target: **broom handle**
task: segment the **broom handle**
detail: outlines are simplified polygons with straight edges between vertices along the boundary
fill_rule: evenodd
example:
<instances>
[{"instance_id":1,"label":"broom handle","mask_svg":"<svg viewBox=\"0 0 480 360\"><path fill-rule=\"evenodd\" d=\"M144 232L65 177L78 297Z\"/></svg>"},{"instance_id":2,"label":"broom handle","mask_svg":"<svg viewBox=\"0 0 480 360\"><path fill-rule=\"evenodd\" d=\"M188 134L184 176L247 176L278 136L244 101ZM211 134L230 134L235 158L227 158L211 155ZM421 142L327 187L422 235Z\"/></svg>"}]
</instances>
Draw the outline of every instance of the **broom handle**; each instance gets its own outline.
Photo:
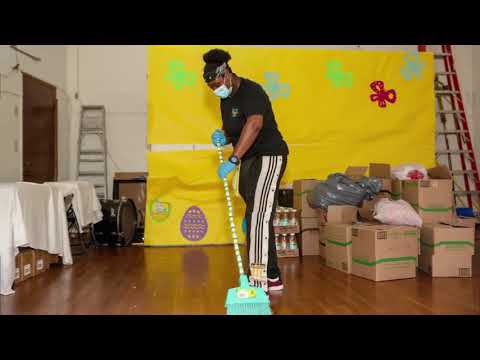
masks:
<instances>
[{"instance_id":1,"label":"broom handle","mask_svg":"<svg viewBox=\"0 0 480 360\"><path fill-rule=\"evenodd\" d=\"M223 179L225 193L227 201L228 215L230 225L231 233L233 240L235 254L240 275L244 275L243 263L241 258L236 227L234 220L233 206L229 190L229 187L227 178ZM220 162L220 163L224 163L223 147L217 144L217 150Z\"/></svg>"}]
</instances>

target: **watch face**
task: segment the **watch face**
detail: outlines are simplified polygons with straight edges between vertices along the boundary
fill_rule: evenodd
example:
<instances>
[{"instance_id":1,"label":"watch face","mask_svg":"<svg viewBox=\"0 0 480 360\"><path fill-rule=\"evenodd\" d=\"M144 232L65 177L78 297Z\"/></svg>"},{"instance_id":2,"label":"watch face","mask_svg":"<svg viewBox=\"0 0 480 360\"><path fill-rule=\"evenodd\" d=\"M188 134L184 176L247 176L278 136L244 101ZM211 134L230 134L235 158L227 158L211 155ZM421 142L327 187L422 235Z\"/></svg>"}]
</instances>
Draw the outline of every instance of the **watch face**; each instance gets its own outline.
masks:
<instances>
[{"instance_id":1,"label":"watch face","mask_svg":"<svg viewBox=\"0 0 480 360\"><path fill-rule=\"evenodd\" d=\"M229 160L233 163L236 164L240 163L239 162L239 159L235 156L231 156Z\"/></svg>"}]
</instances>

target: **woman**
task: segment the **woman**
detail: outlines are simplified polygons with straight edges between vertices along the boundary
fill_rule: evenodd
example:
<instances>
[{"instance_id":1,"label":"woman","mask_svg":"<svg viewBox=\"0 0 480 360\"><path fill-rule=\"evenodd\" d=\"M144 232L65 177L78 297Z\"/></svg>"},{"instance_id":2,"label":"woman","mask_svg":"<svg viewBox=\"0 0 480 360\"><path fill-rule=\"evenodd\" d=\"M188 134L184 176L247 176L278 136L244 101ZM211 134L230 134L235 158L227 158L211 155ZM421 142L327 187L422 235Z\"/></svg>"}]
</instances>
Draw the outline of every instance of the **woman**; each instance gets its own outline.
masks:
<instances>
[{"instance_id":1,"label":"woman","mask_svg":"<svg viewBox=\"0 0 480 360\"><path fill-rule=\"evenodd\" d=\"M212 143L224 145L232 143L234 150L233 155L218 168L218 176L223 179L240 165L239 191L246 204L247 244L251 285L262 288L266 291L278 291L283 289L280 271L278 267L272 213L276 206L279 185L287 164L288 147L279 131L268 95L259 84L245 78L240 77L233 73L228 63L232 58L226 51L215 49L206 53L203 57L205 64L203 77L214 94L221 98L221 110L223 130L216 130L212 135Z\"/></svg>"}]
</instances>

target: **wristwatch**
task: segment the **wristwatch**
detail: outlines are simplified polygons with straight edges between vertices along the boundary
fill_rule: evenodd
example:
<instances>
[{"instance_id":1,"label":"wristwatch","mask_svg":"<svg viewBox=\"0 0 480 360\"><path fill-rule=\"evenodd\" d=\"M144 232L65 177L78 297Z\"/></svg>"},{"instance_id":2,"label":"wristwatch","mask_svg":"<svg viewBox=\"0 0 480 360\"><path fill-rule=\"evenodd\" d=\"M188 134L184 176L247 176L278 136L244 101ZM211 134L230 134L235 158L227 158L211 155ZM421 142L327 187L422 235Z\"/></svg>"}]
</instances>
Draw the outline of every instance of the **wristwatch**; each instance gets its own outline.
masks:
<instances>
[{"instance_id":1,"label":"wristwatch","mask_svg":"<svg viewBox=\"0 0 480 360\"><path fill-rule=\"evenodd\" d=\"M233 155L229 157L229 161L235 165L239 165L240 161L240 159L236 156Z\"/></svg>"}]
</instances>

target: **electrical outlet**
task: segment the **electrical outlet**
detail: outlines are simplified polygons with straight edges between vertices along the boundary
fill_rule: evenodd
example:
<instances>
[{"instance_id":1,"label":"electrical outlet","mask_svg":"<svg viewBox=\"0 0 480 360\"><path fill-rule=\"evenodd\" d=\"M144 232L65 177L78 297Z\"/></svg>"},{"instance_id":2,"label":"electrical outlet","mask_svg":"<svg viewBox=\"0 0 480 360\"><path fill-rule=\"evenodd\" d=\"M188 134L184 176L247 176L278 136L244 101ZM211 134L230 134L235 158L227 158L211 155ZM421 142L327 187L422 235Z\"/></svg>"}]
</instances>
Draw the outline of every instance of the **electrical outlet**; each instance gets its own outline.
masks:
<instances>
[{"instance_id":1,"label":"electrical outlet","mask_svg":"<svg viewBox=\"0 0 480 360\"><path fill-rule=\"evenodd\" d=\"M14 141L14 152L17 153L18 153L18 141L16 138Z\"/></svg>"}]
</instances>

